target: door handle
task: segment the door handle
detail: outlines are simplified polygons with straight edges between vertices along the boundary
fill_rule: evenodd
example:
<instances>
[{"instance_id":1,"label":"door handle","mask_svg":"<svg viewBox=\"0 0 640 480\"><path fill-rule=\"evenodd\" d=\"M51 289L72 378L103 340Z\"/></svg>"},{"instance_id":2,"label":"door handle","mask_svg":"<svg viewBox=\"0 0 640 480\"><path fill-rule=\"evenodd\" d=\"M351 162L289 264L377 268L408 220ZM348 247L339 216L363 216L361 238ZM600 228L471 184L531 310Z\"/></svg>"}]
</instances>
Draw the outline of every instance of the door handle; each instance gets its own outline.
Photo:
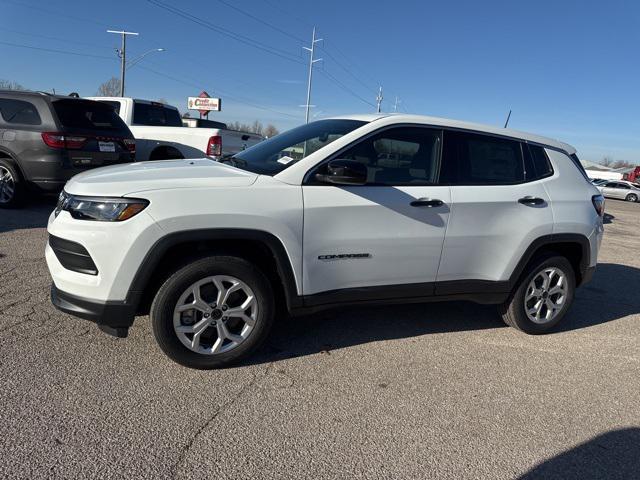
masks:
<instances>
[{"instance_id":1,"label":"door handle","mask_svg":"<svg viewBox=\"0 0 640 480\"><path fill-rule=\"evenodd\" d=\"M444 202L438 199L420 198L411 202L410 201L410 205L414 207L430 207L428 208L438 207L444 205Z\"/></svg>"},{"instance_id":2,"label":"door handle","mask_svg":"<svg viewBox=\"0 0 640 480\"><path fill-rule=\"evenodd\" d=\"M545 203L544 199L537 197L530 196L526 196L524 197L519 199L518 202L524 205L541 205Z\"/></svg>"}]
</instances>

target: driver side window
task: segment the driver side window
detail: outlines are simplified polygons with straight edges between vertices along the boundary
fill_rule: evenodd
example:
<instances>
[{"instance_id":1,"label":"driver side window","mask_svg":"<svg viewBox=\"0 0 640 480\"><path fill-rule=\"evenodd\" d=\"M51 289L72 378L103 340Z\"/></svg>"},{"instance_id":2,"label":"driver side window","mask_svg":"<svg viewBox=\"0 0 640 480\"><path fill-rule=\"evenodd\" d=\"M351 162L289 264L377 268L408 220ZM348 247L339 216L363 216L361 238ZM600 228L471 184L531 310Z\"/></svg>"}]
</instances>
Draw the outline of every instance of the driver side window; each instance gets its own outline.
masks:
<instances>
[{"instance_id":1,"label":"driver side window","mask_svg":"<svg viewBox=\"0 0 640 480\"><path fill-rule=\"evenodd\" d=\"M399 127L383 131L358 143L339 155L340 159L352 160L364 164L367 169L367 185L386 185L391 186L414 185L431 185L435 183L438 174L441 139L441 131L427 128L413 127Z\"/></svg>"}]
</instances>

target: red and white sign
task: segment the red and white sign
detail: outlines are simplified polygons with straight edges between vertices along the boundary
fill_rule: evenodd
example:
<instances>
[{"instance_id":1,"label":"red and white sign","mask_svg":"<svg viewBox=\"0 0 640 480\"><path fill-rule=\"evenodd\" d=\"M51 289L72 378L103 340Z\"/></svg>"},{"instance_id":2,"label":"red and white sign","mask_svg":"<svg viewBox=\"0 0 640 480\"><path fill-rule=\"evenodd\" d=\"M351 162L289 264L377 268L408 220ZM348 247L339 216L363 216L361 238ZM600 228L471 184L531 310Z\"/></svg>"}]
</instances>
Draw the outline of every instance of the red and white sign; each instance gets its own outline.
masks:
<instances>
[{"instance_id":1,"label":"red and white sign","mask_svg":"<svg viewBox=\"0 0 640 480\"><path fill-rule=\"evenodd\" d=\"M201 114L205 114L211 111L221 111L221 99L209 97L206 92L202 92L199 97L188 97L188 109L199 110Z\"/></svg>"}]
</instances>

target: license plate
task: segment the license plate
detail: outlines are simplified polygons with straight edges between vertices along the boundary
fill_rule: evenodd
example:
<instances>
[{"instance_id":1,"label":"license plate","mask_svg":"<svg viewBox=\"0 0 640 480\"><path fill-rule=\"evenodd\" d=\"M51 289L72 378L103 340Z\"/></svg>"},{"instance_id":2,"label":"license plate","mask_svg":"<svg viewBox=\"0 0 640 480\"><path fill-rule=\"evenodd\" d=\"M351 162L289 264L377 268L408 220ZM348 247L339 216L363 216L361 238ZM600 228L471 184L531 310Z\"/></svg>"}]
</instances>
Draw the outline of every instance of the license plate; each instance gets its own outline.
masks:
<instances>
[{"instance_id":1,"label":"license plate","mask_svg":"<svg viewBox=\"0 0 640 480\"><path fill-rule=\"evenodd\" d=\"M104 152L115 152L115 144L112 142L106 142L98 141L99 151Z\"/></svg>"}]
</instances>

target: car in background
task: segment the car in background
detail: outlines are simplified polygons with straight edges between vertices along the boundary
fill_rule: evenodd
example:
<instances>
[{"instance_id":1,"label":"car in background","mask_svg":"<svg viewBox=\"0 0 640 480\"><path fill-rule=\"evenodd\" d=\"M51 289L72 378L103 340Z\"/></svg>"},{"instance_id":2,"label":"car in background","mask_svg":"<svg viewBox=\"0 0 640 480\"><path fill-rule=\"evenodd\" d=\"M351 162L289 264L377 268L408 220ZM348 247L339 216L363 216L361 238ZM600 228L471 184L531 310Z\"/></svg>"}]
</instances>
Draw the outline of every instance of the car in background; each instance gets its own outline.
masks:
<instances>
[{"instance_id":1,"label":"car in background","mask_svg":"<svg viewBox=\"0 0 640 480\"><path fill-rule=\"evenodd\" d=\"M602 193L603 197L609 198L622 199L631 202L637 202L640 198L640 185L627 181L620 180L618 181L612 181L596 186Z\"/></svg>"},{"instance_id":2,"label":"car in background","mask_svg":"<svg viewBox=\"0 0 640 480\"><path fill-rule=\"evenodd\" d=\"M243 132L227 129L225 124L216 121L214 126L209 126L196 122L195 127L185 126L177 108L160 102L124 97L87 97L92 100L100 101L113 107L115 111L129 127L135 136L137 143L136 161L172 159L187 159L208 157L215 160L235 154L252 146L263 140L262 136L248 132Z\"/></svg>"},{"instance_id":3,"label":"car in background","mask_svg":"<svg viewBox=\"0 0 640 480\"><path fill-rule=\"evenodd\" d=\"M133 134L112 109L98 102L65 96L52 95L42 92L0 90L0 208L18 207L29 191L58 193L71 177L90 168L131 162L134 158L136 145Z\"/></svg>"}]
</instances>

